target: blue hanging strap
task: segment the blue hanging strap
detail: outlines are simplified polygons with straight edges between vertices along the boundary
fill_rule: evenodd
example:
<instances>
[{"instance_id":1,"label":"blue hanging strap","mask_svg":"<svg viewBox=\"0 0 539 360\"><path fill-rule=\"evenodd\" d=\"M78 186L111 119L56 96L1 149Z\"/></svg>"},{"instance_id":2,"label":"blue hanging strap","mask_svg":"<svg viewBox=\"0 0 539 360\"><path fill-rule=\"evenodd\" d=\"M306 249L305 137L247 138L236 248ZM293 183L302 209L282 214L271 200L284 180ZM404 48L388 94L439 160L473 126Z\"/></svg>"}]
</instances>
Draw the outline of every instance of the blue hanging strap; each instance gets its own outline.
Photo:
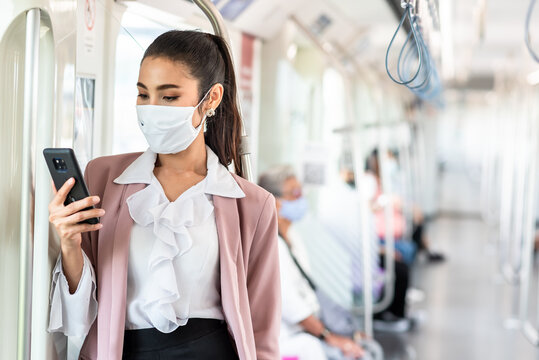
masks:
<instances>
[{"instance_id":1,"label":"blue hanging strap","mask_svg":"<svg viewBox=\"0 0 539 360\"><path fill-rule=\"evenodd\" d=\"M431 70L431 65L430 56L427 48L423 40L420 29L419 27L417 33L419 35L418 38L423 58L423 63L421 67L423 79L422 81L419 81L419 77L412 83L406 85L409 89L414 90L420 91L428 84L430 76ZM409 60L414 48L410 47L405 56L403 60L406 64L414 60ZM411 26L417 26L414 20L414 24ZM416 83L419 82L419 84Z\"/></svg>"},{"instance_id":2,"label":"blue hanging strap","mask_svg":"<svg viewBox=\"0 0 539 360\"><path fill-rule=\"evenodd\" d=\"M419 39L420 47L423 53L423 62L422 67L424 75L424 79L419 84L415 85L410 84L406 85L406 86L413 91L415 90L419 92L424 90L431 84L430 79L433 66L431 57L422 35L421 33L421 29L415 21L413 25L418 27L417 32L419 36L418 39Z\"/></svg>"},{"instance_id":3,"label":"blue hanging strap","mask_svg":"<svg viewBox=\"0 0 539 360\"><path fill-rule=\"evenodd\" d=\"M536 54L531 45L530 32L530 28L531 16L533 12L533 10L535 6L536 0L531 0L530 3L526 17L525 26L525 43L528 50L532 58L537 62L539 62L539 56Z\"/></svg>"},{"instance_id":4,"label":"blue hanging strap","mask_svg":"<svg viewBox=\"0 0 539 360\"><path fill-rule=\"evenodd\" d=\"M409 3L406 3L404 12L400 22L388 46L386 54L385 61L386 71L391 80L398 84L403 85L409 84L415 80L419 74L422 66L422 57L420 45L418 41L418 36L415 28L413 25L412 14L412 10L413 6ZM413 38L418 55L418 62L419 62L417 70L413 76L407 80L400 79L398 80L394 77L393 77L389 68L388 60L390 51L394 41L406 18L408 17ZM404 44L408 43L408 41ZM401 51L402 54L402 48Z\"/></svg>"}]
</instances>

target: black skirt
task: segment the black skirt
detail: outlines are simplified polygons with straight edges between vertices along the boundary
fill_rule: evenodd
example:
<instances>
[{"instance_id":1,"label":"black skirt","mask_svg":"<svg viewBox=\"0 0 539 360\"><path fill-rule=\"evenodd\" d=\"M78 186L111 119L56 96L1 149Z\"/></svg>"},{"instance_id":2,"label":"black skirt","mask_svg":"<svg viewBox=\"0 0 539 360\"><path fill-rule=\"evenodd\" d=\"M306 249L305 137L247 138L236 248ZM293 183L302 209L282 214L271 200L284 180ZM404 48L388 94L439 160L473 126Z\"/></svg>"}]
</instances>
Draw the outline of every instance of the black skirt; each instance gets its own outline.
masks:
<instances>
[{"instance_id":1,"label":"black skirt","mask_svg":"<svg viewBox=\"0 0 539 360\"><path fill-rule=\"evenodd\" d=\"M237 360L238 358L233 341L228 333L226 323L220 320L210 319L196 319L190 319L185 326L181 326L171 333L163 333L156 329L125 330L122 360L159 360L192 359L203 360L210 359Z\"/></svg>"}]
</instances>

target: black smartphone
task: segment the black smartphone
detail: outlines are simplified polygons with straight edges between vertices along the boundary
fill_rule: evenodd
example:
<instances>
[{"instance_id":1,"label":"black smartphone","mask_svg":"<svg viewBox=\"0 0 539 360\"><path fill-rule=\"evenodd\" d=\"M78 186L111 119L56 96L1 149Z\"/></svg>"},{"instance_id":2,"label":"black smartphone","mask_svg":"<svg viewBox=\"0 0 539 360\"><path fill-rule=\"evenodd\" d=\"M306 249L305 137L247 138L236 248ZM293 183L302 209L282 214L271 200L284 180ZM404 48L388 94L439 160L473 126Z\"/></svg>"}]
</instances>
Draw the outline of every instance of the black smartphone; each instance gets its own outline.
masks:
<instances>
[{"instance_id":1,"label":"black smartphone","mask_svg":"<svg viewBox=\"0 0 539 360\"><path fill-rule=\"evenodd\" d=\"M71 148L45 148L43 152L47 165L54 183L57 190L61 188L68 179L72 177L75 179L75 184L68 194L64 203L65 206L71 203L85 198L90 196L74 152ZM99 223L99 218L92 218L82 221L84 223L95 224ZM92 206L86 208L83 210L89 210L94 208L93 204Z\"/></svg>"}]
</instances>

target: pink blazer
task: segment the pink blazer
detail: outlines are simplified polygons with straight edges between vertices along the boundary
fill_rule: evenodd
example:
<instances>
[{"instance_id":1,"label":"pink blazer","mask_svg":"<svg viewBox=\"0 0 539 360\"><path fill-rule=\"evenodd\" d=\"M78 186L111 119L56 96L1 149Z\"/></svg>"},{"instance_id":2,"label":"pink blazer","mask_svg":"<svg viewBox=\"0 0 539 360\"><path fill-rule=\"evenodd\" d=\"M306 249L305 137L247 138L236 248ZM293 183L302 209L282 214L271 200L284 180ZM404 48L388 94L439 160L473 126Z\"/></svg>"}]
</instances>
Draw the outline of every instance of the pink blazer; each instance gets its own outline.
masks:
<instances>
[{"instance_id":1,"label":"pink blazer","mask_svg":"<svg viewBox=\"0 0 539 360\"><path fill-rule=\"evenodd\" d=\"M245 194L244 198L237 199L213 196L220 251L221 298L224 315L241 360L264 359L279 359L278 341L281 315L281 302L278 258L277 215L273 196L256 185L234 175L235 179ZM101 230L83 234L82 246L96 270L97 284L98 315L87 336L80 354L80 359L121 359L122 355L126 310L126 295L129 241L133 221L129 214L126 199L132 194L144 188L147 184L116 184L112 182L142 153L131 153L97 158L88 163L85 173L85 179L91 194L100 196L102 208L107 212L101 220L103 226Z\"/></svg>"}]
</instances>

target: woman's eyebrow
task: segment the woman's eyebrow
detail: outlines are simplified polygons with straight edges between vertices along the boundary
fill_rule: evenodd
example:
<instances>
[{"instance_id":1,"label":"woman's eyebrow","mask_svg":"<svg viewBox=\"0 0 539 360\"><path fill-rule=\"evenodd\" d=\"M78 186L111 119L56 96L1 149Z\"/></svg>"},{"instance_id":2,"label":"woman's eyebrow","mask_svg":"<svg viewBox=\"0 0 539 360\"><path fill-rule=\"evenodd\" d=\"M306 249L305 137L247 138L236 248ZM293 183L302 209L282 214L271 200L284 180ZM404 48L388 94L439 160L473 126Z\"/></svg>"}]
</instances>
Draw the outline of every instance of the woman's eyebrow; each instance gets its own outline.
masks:
<instances>
[{"instance_id":1,"label":"woman's eyebrow","mask_svg":"<svg viewBox=\"0 0 539 360\"><path fill-rule=\"evenodd\" d=\"M157 86L156 90L163 90L171 88L180 88L180 86L179 85L171 84L165 84Z\"/></svg>"},{"instance_id":2,"label":"woman's eyebrow","mask_svg":"<svg viewBox=\"0 0 539 360\"><path fill-rule=\"evenodd\" d=\"M174 84L164 84L157 86L156 90L165 90L171 88L180 88L181 86ZM138 81L137 86L147 90L147 88L143 83L139 82Z\"/></svg>"}]
</instances>

